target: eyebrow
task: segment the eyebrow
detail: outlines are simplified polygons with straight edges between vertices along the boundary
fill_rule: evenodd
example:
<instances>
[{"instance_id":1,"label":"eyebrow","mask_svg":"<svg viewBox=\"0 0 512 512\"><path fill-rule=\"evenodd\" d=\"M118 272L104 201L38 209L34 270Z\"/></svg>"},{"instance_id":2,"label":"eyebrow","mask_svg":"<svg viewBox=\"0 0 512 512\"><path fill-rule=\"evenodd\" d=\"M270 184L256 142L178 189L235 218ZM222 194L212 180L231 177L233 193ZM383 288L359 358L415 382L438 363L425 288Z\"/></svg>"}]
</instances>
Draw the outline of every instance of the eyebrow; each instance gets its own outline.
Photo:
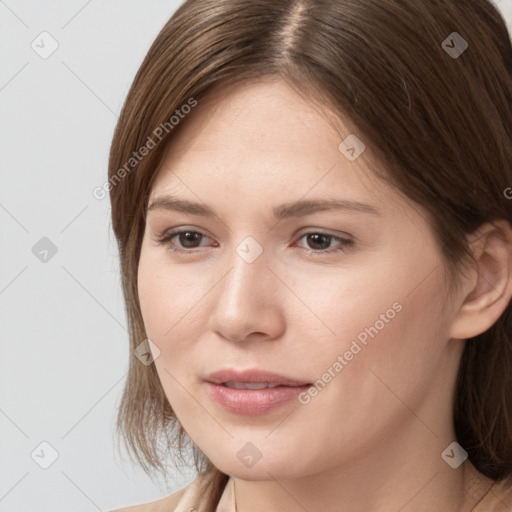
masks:
<instances>
[{"instance_id":1,"label":"eyebrow","mask_svg":"<svg viewBox=\"0 0 512 512\"><path fill-rule=\"evenodd\" d=\"M286 203L273 208L273 216L277 219L282 220L286 218L303 216L317 212L330 210L353 211L371 214L381 216L380 212L374 207L368 204L351 200L339 199L330 199L320 200L300 200L296 202ZM148 207L146 211L164 210L165 211L175 211L208 217L217 217L215 211L205 204L177 198L169 195L157 196Z\"/></svg>"}]
</instances>

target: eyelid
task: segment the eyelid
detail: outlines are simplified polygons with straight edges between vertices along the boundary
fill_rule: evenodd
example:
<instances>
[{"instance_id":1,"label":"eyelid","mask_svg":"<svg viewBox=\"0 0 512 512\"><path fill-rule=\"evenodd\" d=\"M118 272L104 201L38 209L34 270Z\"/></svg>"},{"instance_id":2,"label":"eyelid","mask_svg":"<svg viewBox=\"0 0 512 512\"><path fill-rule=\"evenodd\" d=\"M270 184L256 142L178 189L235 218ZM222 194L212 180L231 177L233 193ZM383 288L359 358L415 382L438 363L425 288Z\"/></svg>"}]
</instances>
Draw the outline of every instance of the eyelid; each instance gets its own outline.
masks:
<instances>
[{"instance_id":1,"label":"eyelid","mask_svg":"<svg viewBox=\"0 0 512 512\"><path fill-rule=\"evenodd\" d=\"M321 228L308 227L301 229L302 233L297 233L292 237L296 240L292 246L293 248L304 236L314 234L328 237L339 242L337 247L317 250L299 246L303 250L307 251L307 254L316 256L329 255L340 252L344 252L355 245L355 238L346 233L333 233L329 230ZM188 249L179 247L172 244L172 239L181 234L187 232L192 232L213 240L211 236L202 229L185 226L180 226L167 229L157 235L157 241L159 245L165 246L169 249L177 253L188 254L190 255L198 252L202 246Z\"/></svg>"},{"instance_id":2,"label":"eyelid","mask_svg":"<svg viewBox=\"0 0 512 512\"><path fill-rule=\"evenodd\" d=\"M164 229L155 233L155 237L159 240L166 237L178 234L182 232L196 232L212 240L213 238L206 230L197 227L185 225L181 225L173 227Z\"/></svg>"},{"instance_id":3,"label":"eyelid","mask_svg":"<svg viewBox=\"0 0 512 512\"><path fill-rule=\"evenodd\" d=\"M309 229L309 230L298 235L298 239L294 244L294 246L305 236L313 234L330 237L333 240L337 241L339 245L322 250L317 250L304 247L300 247L310 255L320 256L324 255L326 256L341 252L342 253L355 245L355 240L349 234L336 234L320 229Z\"/></svg>"},{"instance_id":4,"label":"eyelid","mask_svg":"<svg viewBox=\"0 0 512 512\"><path fill-rule=\"evenodd\" d=\"M301 228L293 237L301 237L307 234L321 234L335 237L347 240L351 240L355 241L355 238L349 234L345 232L336 231L325 228L320 228L312 226L310 227Z\"/></svg>"},{"instance_id":5,"label":"eyelid","mask_svg":"<svg viewBox=\"0 0 512 512\"><path fill-rule=\"evenodd\" d=\"M305 227L300 230L293 235L292 238L302 237L307 234L321 234L334 237L335 238L340 238L347 241L355 241L354 237L344 232L334 232L325 228ZM204 229L184 225L186 226L179 226L171 228L167 228L162 231L156 233L157 239L160 240L165 237L175 235L185 231L196 232L212 240L214 239Z\"/></svg>"}]
</instances>

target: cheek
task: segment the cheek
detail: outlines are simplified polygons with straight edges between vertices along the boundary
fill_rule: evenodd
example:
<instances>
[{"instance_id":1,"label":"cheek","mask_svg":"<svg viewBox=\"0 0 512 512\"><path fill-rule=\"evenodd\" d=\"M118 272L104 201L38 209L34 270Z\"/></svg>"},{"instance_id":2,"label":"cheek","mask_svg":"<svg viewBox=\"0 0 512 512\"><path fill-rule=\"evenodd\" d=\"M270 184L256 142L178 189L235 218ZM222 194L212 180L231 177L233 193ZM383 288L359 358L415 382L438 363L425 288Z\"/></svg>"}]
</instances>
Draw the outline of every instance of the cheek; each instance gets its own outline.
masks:
<instances>
[{"instance_id":1,"label":"cheek","mask_svg":"<svg viewBox=\"0 0 512 512\"><path fill-rule=\"evenodd\" d=\"M381 278L379 286L368 286L376 279L360 280L352 286L348 294L340 292L325 302L322 310L320 301L316 301L317 311L331 316L330 326L337 334L328 336L317 345L310 343L309 352L305 346L297 361L312 368L315 379L315 394L303 397L303 414L297 416L297 424L303 432L310 432L312 417L316 419L326 445L339 446L340 455L346 447L339 444L339 438L349 439L354 450L366 443L397 431L401 424L410 420L411 410L418 411L421 404L437 385L438 369L442 368L443 342L437 331L443 315L440 297L442 283L437 273L411 293L413 286L407 277L398 275L388 280ZM334 432L331 425L337 426ZM352 295L358 289L358 295Z\"/></svg>"},{"instance_id":2,"label":"cheek","mask_svg":"<svg viewBox=\"0 0 512 512\"><path fill-rule=\"evenodd\" d=\"M381 418L383 423L391 423L393 418L399 418L400 411L405 412L404 403L412 410L416 410L433 388L440 383L439 372L443 365L444 349L446 342L446 334L442 331L443 313L441 296L443 287L437 274L412 292L407 280L403 280L402 293L390 297L389 303L396 297L391 310L381 307L367 316L367 322L359 334L365 333L366 345L359 344L362 350L354 359L346 376L349 391L364 409L375 411L376 416Z\"/></svg>"},{"instance_id":3,"label":"cheek","mask_svg":"<svg viewBox=\"0 0 512 512\"><path fill-rule=\"evenodd\" d=\"M150 261L144 257L142 252L138 270L138 295L141 312L147 336L154 341L161 337L157 334L164 328L161 312L163 306L162 302L164 298L163 293L164 289L155 266L151 265Z\"/></svg>"},{"instance_id":4,"label":"cheek","mask_svg":"<svg viewBox=\"0 0 512 512\"><path fill-rule=\"evenodd\" d=\"M300 360L308 361L314 377L323 381L337 380L331 393L342 393L345 404L354 401L355 405L367 400L367 406L377 405L385 394L390 394L383 382L379 382L378 377L394 390L415 401L428 380L433 378L442 358L443 346L446 342L446 334L443 330L445 312L442 305L445 292L440 268L426 264L417 267L416 273L409 268L403 268L391 273L389 266L375 267L370 271L348 277L346 273L337 280L330 279L327 287L322 288L306 278L297 289L297 295L308 297L308 305L315 314L308 315L310 325L315 325L316 336L298 344L296 354Z\"/></svg>"},{"instance_id":5,"label":"cheek","mask_svg":"<svg viewBox=\"0 0 512 512\"><path fill-rule=\"evenodd\" d=\"M400 315L404 298L403 285L400 281L400 276L392 277L388 269L374 267L365 271L346 269L329 269L321 274L310 275L296 282L294 290L298 297L303 297L306 305L297 300L292 303L296 321L291 326L292 330L296 326L309 326L314 337L307 340L307 349L310 353L315 350L319 353L338 354L350 349L353 340L358 340L362 346L375 335L388 331L391 324L396 323ZM321 345L322 350L318 350Z\"/></svg>"},{"instance_id":6,"label":"cheek","mask_svg":"<svg viewBox=\"0 0 512 512\"><path fill-rule=\"evenodd\" d=\"M173 409L178 418L182 410L187 414L190 407L189 396L184 390L185 381L188 376L187 368L192 368L192 355L188 344L194 335L192 325L194 321L194 304L198 304L199 293L197 282L191 281L186 273L166 265L142 250L138 272L138 293L141 312L147 337L158 347L160 353L154 362L159 378L168 401L173 404Z\"/></svg>"},{"instance_id":7,"label":"cheek","mask_svg":"<svg viewBox=\"0 0 512 512\"><path fill-rule=\"evenodd\" d=\"M195 310L200 308L201 297L204 293L203 286L199 280L193 278L187 270L167 265L161 259L153 258L143 252L140 260L138 274L138 294L142 316L148 337L156 342L160 342L160 349L171 340L175 342L184 328L189 328L197 314Z\"/></svg>"}]
</instances>

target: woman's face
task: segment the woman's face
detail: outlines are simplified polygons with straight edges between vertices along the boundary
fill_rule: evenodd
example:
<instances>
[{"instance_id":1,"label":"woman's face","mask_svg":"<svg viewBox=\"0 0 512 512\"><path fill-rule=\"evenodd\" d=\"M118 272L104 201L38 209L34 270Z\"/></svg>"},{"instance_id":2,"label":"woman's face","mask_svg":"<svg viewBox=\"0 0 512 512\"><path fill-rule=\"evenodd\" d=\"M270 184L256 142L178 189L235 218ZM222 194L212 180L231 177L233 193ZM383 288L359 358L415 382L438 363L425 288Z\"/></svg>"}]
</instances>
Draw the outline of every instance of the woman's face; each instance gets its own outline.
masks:
<instances>
[{"instance_id":1,"label":"woman's face","mask_svg":"<svg viewBox=\"0 0 512 512\"><path fill-rule=\"evenodd\" d=\"M365 165L369 158L369 144L362 154L352 138L341 144L352 132L347 128L341 136L322 115L284 82L279 80L232 86L202 103L183 121L152 187L138 273L139 297L147 336L157 347L155 365L165 393L177 417L193 441L221 471L247 479L267 479L269 475L293 478L388 454L406 440L438 439L440 455L451 435L451 396L462 347L448 336L455 308L445 303L446 287L441 259L424 210L370 174ZM270 372L312 386L300 388L285 386L261 390L235 390L206 382L212 373L222 370ZM247 374L237 380L251 381Z\"/></svg>"}]
</instances>

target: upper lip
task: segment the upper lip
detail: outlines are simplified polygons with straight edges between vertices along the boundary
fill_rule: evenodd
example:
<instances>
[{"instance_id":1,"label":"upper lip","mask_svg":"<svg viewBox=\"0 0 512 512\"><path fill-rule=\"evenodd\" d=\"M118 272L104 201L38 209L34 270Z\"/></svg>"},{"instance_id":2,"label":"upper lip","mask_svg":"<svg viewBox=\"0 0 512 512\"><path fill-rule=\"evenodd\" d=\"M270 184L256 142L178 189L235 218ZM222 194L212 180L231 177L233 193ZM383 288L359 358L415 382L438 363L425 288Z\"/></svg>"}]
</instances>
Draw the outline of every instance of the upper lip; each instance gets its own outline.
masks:
<instances>
[{"instance_id":1,"label":"upper lip","mask_svg":"<svg viewBox=\"0 0 512 512\"><path fill-rule=\"evenodd\" d=\"M205 380L212 383L221 384L231 381L243 383L261 383L278 384L290 386L308 385L308 382L301 380L292 379L288 377L274 373L258 369L237 370L231 369L224 369L211 373Z\"/></svg>"}]
</instances>

